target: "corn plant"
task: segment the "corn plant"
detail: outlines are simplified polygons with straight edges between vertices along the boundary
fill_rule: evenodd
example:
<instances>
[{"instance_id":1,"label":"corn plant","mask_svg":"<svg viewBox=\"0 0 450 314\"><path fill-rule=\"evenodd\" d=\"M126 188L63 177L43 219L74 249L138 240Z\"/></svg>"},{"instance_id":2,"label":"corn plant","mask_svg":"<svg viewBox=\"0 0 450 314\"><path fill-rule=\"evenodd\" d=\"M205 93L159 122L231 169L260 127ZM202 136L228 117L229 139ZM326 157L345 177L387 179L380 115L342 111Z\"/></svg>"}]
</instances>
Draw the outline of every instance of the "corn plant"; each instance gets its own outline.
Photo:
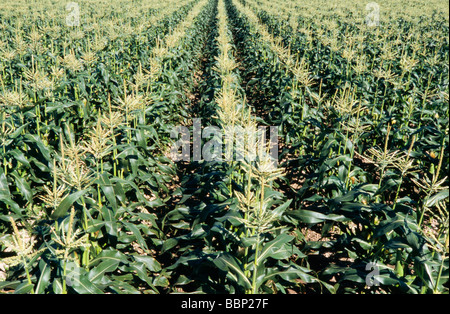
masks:
<instances>
[{"instance_id":1,"label":"corn plant","mask_svg":"<svg viewBox=\"0 0 450 314\"><path fill-rule=\"evenodd\" d=\"M324 0L309 3L290 0L191 0L160 2L150 0L76 1L68 4L55 1L4 0L0 5L0 291L6 293L55 294L86 293L340 293L448 293L448 194L448 109L449 3L420 0L407 5L398 0L328 2ZM173 147L179 142L189 142L182 148L194 153L185 160L173 159ZM173 137L174 130L189 130L179 139ZM224 149L212 151L220 143Z\"/></svg>"}]
</instances>

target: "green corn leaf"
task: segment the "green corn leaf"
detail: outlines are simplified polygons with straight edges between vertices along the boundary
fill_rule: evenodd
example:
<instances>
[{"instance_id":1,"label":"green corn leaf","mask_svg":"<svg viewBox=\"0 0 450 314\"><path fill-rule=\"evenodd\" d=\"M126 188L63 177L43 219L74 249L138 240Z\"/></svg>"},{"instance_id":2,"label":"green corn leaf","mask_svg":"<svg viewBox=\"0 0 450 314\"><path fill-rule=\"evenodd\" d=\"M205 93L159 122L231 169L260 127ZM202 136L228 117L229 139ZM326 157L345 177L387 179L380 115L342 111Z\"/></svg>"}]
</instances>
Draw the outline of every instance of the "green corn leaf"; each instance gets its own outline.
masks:
<instances>
[{"instance_id":1,"label":"green corn leaf","mask_svg":"<svg viewBox=\"0 0 450 314\"><path fill-rule=\"evenodd\" d=\"M265 260L269 257L276 259L285 259L292 255L292 249L285 245L287 243L292 241L295 237L285 234L281 234L273 240L269 242L264 246L259 255L257 259L257 265L262 265Z\"/></svg>"},{"instance_id":2,"label":"green corn leaf","mask_svg":"<svg viewBox=\"0 0 450 314\"><path fill-rule=\"evenodd\" d=\"M51 275L51 269L50 265L42 260L39 263L40 276L35 288L36 295L37 294L42 294L48 287L50 283Z\"/></svg>"},{"instance_id":3,"label":"green corn leaf","mask_svg":"<svg viewBox=\"0 0 450 314\"><path fill-rule=\"evenodd\" d=\"M99 184L102 191L105 196L115 212L116 212L118 207L116 199L115 190L113 186L106 173L105 172L95 183Z\"/></svg>"},{"instance_id":4,"label":"green corn leaf","mask_svg":"<svg viewBox=\"0 0 450 314\"><path fill-rule=\"evenodd\" d=\"M380 223L380 226L376 229L374 233L374 237L380 237L387 234L388 233L397 228L404 225L404 219L395 219L397 220L392 220Z\"/></svg>"},{"instance_id":5,"label":"green corn leaf","mask_svg":"<svg viewBox=\"0 0 450 314\"><path fill-rule=\"evenodd\" d=\"M110 260L115 262L116 263L128 264L129 262L127 256L121 252L113 249L109 249L103 251L95 258L89 262L89 267L92 267L104 261Z\"/></svg>"},{"instance_id":6,"label":"green corn leaf","mask_svg":"<svg viewBox=\"0 0 450 314\"><path fill-rule=\"evenodd\" d=\"M170 238L166 240L165 240L162 246L161 251L163 253L167 252L168 251L174 247L178 244L179 240L178 238Z\"/></svg>"},{"instance_id":7,"label":"green corn leaf","mask_svg":"<svg viewBox=\"0 0 450 314\"><path fill-rule=\"evenodd\" d=\"M52 215L52 218L55 219L63 217L74 203L88 191L86 190L81 190L69 195L66 197L64 199Z\"/></svg>"},{"instance_id":8,"label":"green corn leaf","mask_svg":"<svg viewBox=\"0 0 450 314\"><path fill-rule=\"evenodd\" d=\"M149 270L153 272L157 272L161 271L162 268L160 263L154 258L150 256L133 256L133 257L136 262L143 263Z\"/></svg>"},{"instance_id":9,"label":"green corn leaf","mask_svg":"<svg viewBox=\"0 0 450 314\"><path fill-rule=\"evenodd\" d=\"M136 227L133 223L123 222L122 222L127 229L132 232L136 239L136 240L140 247L144 249L144 250L148 250L147 244L142 236L140 231L138 227Z\"/></svg>"},{"instance_id":10,"label":"green corn leaf","mask_svg":"<svg viewBox=\"0 0 450 314\"><path fill-rule=\"evenodd\" d=\"M145 265L142 263L135 262L135 263L130 264L130 266L125 268L126 271L130 271L135 272L138 277L139 278L150 286L154 291L158 291L156 287L154 285L150 277L148 276Z\"/></svg>"},{"instance_id":11,"label":"green corn leaf","mask_svg":"<svg viewBox=\"0 0 450 314\"><path fill-rule=\"evenodd\" d=\"M314 224L322 222L329 220L330 221L343 221L348 220L345 216L341 215L331 214L326 215L321 213L309 210L293 210L295 211L291 211L287 212L287 215L291 216L299 220L304 223L310 224Z\"/></svg>"},{"instance_id":12,"label":"green corn leaf","mask_svg":"<svg viewBox=\"0 0 450 314\"><path fill-rule=\"evenodd\" d=\"M227 253L224 253L217 256L213 261L216 266L223 271L229 272L230 277L238 284L245 289L251 289L251 282L246 276L243 269L241 264L236 258L231 255Z\"/></svg>"},{"instance_id":13,"label":"green corn leaf","mask_svg":"<svg viewBox=\"0 0 450 314\"><path fill-rule=\"evenodd\" d=\"M121 261L117 259L108 258L108 259L103 260L100 264L90 270L88 274L89 281L93 283L94 284L98 284L102 281L102 277L107 273L111 273L117 269Z\"/></svg>"},{"instance_id":14,"label":"green corn leaf","mask_svg":"<svg viewBox=\"0 0 450 314\"><path fill-rule=\"evenodd\" d=\"M437 203L442 200L447 199L449 196L449 189L444 189L446 190L440 191L441 192L435 194L429 198L426 199L425 202L424 206L427 208L431 208L432 207Z\"/></svg>"},{"instance_id":15,"label":"green corn leaf","mask_svg":"<svg viewBox=\"0 0 450 314\"><path fill-rule=\"evenodd\" d=\"M28 294L32 292L34 288L34 285L32 284L27 283L29 282L25 282L19 285L18 285L14 292L14 294Z\"/></svg>"},{"instance_id":16,"label":"green corn leaf","mask_svg":"<svg viewBox=\"0 0 450 314\"><path fill-rule=\"evenodd\" d=\"M31 166L28 160L23 152L16 148L16 149L9 151L8 154L10 154L18 161L27 167L31 167Z\"/></svg>"},{"instance_id":17,"label":"green corn leaf","mask_svg":"<svg viewBox=\"0 0 450 314\"><path fill-rule=\"evenodd\" d=\"M94 284L84 275L82 276L72 276L71 279L71 286L77 293L82 294L103 294L103 291Z\"/></svg>"},{"instance_id":18,"label":"green corn leaf","mask_svg":"<svg viewBox=\"0 0 450 314\"><path fill-rule=\"evenodd\" d=\"M32 203L33 201L33 192L31 189L30 185L27 181L26 178L19 176L15 170L11 175L14 176L16 185L21 194L28 202Z\"/></svg>"},{"instance_id":19,"label":"green corn leaf","mask_svg":"<svg viewBox=\"0 0 450 314\"><path fill-rule=\"evenodd\" d=\"M118 231L117 223L116 219L115 219L113 210L104 206L99 210L102 214L103 218L103 224L101 225L104 225L108 234L116 238L118 234L117 229Z\"/></svg>"}]
</instances>

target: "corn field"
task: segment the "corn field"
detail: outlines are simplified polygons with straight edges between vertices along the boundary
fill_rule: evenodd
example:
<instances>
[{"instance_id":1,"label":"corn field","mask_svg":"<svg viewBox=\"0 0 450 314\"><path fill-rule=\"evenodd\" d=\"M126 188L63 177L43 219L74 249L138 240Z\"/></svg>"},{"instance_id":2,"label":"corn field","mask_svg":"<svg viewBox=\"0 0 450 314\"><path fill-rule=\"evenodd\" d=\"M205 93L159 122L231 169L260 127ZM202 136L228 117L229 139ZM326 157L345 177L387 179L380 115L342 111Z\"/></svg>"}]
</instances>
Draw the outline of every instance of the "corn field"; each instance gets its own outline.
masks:
<instances>
[{"instance_id":1,"label":"corn field","mask_svg":"<svg viewBox=\"0 0 450 314\"><path fill-rule=\"evenodd\" d=\"M449 294L449 0L305 1L283 0L74 0L0 0L0 293L24 294L172 294L177 293L240 294Z\"/></svg>"}]
</instances>

